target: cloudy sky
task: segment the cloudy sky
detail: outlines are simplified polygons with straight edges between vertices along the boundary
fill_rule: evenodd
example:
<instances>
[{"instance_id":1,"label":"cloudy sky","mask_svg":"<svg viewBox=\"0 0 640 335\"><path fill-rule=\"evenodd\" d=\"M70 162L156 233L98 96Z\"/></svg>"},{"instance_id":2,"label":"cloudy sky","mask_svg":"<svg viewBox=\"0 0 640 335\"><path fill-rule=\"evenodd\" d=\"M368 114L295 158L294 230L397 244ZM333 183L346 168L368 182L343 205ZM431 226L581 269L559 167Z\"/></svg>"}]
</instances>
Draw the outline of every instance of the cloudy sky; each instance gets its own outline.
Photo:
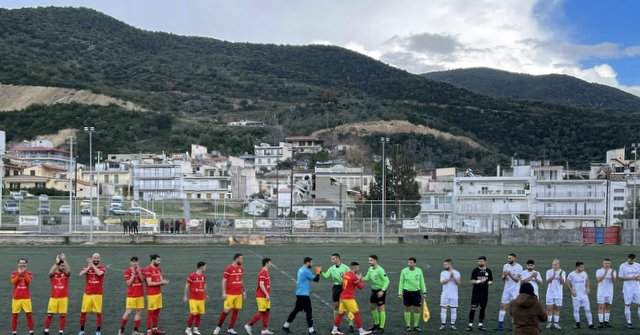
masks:
<instances>
[{"instance_id":1,"label":"cloudy sky","mask_svg":"<svg viewBox=\"0 0 640 335\"><path fill-rule=\"evenodd\" d=\"M414 73L480 66L534 74L561 73L620 88L640 96L640 20L636 17L640 11L640 1L630 0L607 1L595 0L324 0L307 1L291 0L93 0L82 1L62 0L0 0L0 6L11 8L27 6L84 6L99 10L137 27L189 35L207 36L232 41L289 44L333 44L348 48Z\"/></svg>"}]
</instances>

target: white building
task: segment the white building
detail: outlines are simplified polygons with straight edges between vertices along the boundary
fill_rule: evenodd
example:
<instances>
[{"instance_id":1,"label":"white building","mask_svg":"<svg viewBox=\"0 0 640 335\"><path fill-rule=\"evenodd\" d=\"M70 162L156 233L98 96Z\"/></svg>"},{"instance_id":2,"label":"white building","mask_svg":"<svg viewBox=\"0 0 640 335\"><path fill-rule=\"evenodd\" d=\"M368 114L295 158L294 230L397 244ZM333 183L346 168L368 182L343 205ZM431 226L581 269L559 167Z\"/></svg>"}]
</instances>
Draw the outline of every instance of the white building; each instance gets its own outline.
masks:
<instances>
[{"instance_id":1,"label":"white building","mask_svg":"<svg viewBox=\"0 0 640 335\"><path fill-rule=\"evenodd\" d=\"M321 177L334 179L337 183L342 184L346 191L357 191L365 194L369 194L371 183L375 181L374 175L370 172L366 172L362 167L349 167L339 164L329 167L315 167L315 174L316 178Z\"/></svg>"},{"instance_id":2,"label":"white building","mask_svg":"<svg viewBox=\"0 0 640 335\"><path fill-rule=\"evenodd\" d=\"M135 162L132 166L132 179L134 200L150 200L173 199L182 199L184 196L182 185L183 174L182 173L182 165L170 162Z\"/></svg>"},{"instance_id":3,"label":"white building","mask_svg":"<svg viewBox=\"0 0 640 335\"><path fill-rule=\"evenodd\" d=\"M215 199L219 200L231 198L231 176L198 176L192 175L183 177L183 190L186 199L199 199L210 200Z\"/></svg>"},{"instance_id":4,"label":"white building","mask_svg":"<svg viewBox=\"0 0 640 335\"><path fill-rule=\"evenodd\" d=\"M284 142L280 142L279 145L271 145L266 143L262 143L259 145L254 146L255 166L257 170L263 168L269 170L270 170L276 167L277 163L281 161L285 161L292 158L292 145Z\"/></svg>"},{"instance_id":5,"label":"white building","mask_svg":"<svg viewBox=\"0 0 640 335\"><path fill-rule=\"evenodd\" d=\"M519 227L528 224L530 215L529 206L529 198L531 183L531 177L458 177L454 179L453 191L454 207L453 222L454 229L461 231L494 233L502 228Z\"/></svg>"},{"instance_id":6,"label":"white building","mask_svg":"<svg viewBox=\"0 0 640 335\"><path fill-rule=\"evenodd\" d=\"M603 226L606 222L607 200L607 180L536 180L534 191L534 202L532 210L532 214L538 227L549 229Z\"/></svg>"},{"instance_id":7,"label":"white building","mask_svg":"<svg viewBox=\"0 0 640 335\"><path fill-rule=\"evenodd\" d=\"M311 154L320 152L323 148L324 141L316 137L310 136L293 136L285 138L286 142L292 145L294 152L299 153L307 154Z\"/></svg>"}]
</instances>

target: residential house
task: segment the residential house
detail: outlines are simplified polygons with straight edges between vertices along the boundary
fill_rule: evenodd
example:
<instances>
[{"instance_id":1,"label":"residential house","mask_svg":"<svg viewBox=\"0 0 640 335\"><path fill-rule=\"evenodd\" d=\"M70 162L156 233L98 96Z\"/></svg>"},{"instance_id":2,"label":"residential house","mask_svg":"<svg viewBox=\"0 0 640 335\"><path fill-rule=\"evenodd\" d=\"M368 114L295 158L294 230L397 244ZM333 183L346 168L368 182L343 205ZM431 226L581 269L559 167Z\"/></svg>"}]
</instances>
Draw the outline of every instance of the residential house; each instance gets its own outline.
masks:
<instances>
[{"instance_id":1,"label":"residential house","mask_svg":"<svg viewBox=\"0 0 640 335\"><path fill-rule=\"evenodd\" d=\"M323 147L324 141L316 137L312 136L292 136L290 137L286 137L284 141L291 145L295 153L309 154L313 154L322 151Z\"/></svg>"},{"instance_id":2,"label":"residential house","mask_svg":"<svg viewBox=\"0 0 640 335\"><path fill-rule=\"evenodd\" d=\"M287 160L292 158L292 144L281 142L277 145L271 145L266 143L262 143L258 145L254 146L255 168L259 170L262 169L270 170L275 168L278 162Z\"/></svg>"}]
</instances>

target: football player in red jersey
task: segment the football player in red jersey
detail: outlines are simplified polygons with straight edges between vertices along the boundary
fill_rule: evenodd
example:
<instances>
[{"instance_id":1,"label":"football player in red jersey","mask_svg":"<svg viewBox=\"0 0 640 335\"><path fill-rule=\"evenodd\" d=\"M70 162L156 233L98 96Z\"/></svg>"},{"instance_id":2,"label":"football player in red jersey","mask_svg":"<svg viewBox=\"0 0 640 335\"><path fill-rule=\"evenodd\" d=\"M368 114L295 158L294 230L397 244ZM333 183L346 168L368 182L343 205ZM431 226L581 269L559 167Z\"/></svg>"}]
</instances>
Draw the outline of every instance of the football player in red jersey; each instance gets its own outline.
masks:
<instances>
[{"instance_id":1,"label":"football player in red jersey","mask_svg":"<svg viewBox=\"0 0 640 335\"><path fill-rule=\"evenodd\" d=\"M44 323L44 335L49 335L49 331L54 314L59 314L59 334L63 335L66 322L66 316L68 312L68 296L69 278L71 274L70 266L66 259L65 255L62 253L56 256L55 262L51 267L48 274L49 275L51 288L46 317Z\"/></svg>"},{"instance_id":2,"label":"football player in red jersey","mask_svg":"<svg viewBox=\"0 0 640 335\"><path fill-rule=\"evenodd\" d=\"M80 317L80 331L77 335L85 335L85 326L87 313L94 313L96 316L96 335L101 335L102 316L103 296L103 287L106 270L106 268L101 262L101 257L99 253L94 253L91 258L87 259L87 265L83 268L79 274L79 276L85 276L86 282L82 302Z\"/></svg>"},{"instance_id":3,"label":"football player in red jersey","mask_svg":"<svg viewBox=\"0 0 640 335\"><path fill-rule=\"evenodd\" d=\"M160 267L161 259L159 255L155 254L150 255L150 263L143 271L147 287L147 335L161 335L165 333L158 328L160 311L163 307L162 286L166 285L170 282L164 278Z\"/></svg>"},{"instance_id":4,"label":"football player in red jersey","mask_svg":"<svg viewBox=\"0 0 640 335\"><path fill-rule=\"evenodd\" d=\"M273 335L274 333L269 330L269 320L271 305L271 282L269 270L272 264L271 259L269 258L262 258L262 267L259 272L258 275L256 291L256 298L257 312L249 322L244 327L246 331L249 335L252 335L252 326L256 324L260 320L262 320L262 329L260 333L262 335Z\"/></svg>"},{"instance_id":5,"label":"football player in red jersey","mask_svg":"<svg viewBox=\"0 0 640 335\"><path fill-rule=\"evenodd\" d=\"M29 334L33 334L33 328L34 330L32 315L32 309L31 296L29 287L32 281L33 277L32 273L27 269L28 261L24 258L20 258L17 263L17 269L11 273L11 283L13 287L12 302L12 319L11 326L13 335L17 334L17 329L18 317L21 312L24 312L27 320L28 326Z\"/></svg>"},{"instance_id":6,"label":"football player in red jersey","mask_svg":"<svg viewBox=\"0 0 640 335\"><path fill-rule=\"evenodd\" d=\"M205 312L205 301L208 299L206 277L204 273L206 270L206 262L201 261L196 264L196 271L189 274L186 281L183 301L189 305L189 314L187 322L187 327L185 331L185 335L200 335L199 326L200 328L201 317Z\"/></svg>"},{"instance_id":7,"label":"football player in red jersey","mask_svg":"<svg viewBox=\"0 0 640 335\"><path fill-rule=\"evenodd\" d=\"M336 315L333 329L331 332L332 335L341 335L343 334L339 329L341 323L344 316L349 314L353 315L355 325L358 330L359 335L367 335L373 333L364 329L363 330L361 317L356 299L356 292L364 287L364 282L359 271L359 263L353 261L350 265L351 270L345 273L343 277L343 288L340 296L339 313Z\"/></svg>"},{"instance_id":8,"label":"football player in red jersey","mask_svg":"<svg viewBox=\"0 0 640 335\"><path fill-rule=\"evenodd\" d=\"M243 264L243 255L238 253L234 255L232 263L225 268L222 281L222 295L224 302L223 311L221 312L217 326L212 334L217 335L219 334L227 316L231 311L231 317L227 331L228 334L233 335L237 334L234 328L239 312L242 308L244 299L246 298L246 293L244 289L243 279L244 271L242 264Z\"/></svg>"},{"instance_id":9,"label":"football player in red jersey","mask_svg":"<svg viewBox=\"0 0 640 335\"><path fill-rule=\"evenodd\" d=\"M139 265L139 261L138 257L134 256L130 260L130 265L123 273L124 280L127 286L127 295L125 305L125 310L121 321L119 335L123 335L127 326L129 315L133 312L135 312L134 319L134 328L133 335L140 335L141 317L145 306L144 297L144 288L145 278Z\"/></svg>"}]
</instances>

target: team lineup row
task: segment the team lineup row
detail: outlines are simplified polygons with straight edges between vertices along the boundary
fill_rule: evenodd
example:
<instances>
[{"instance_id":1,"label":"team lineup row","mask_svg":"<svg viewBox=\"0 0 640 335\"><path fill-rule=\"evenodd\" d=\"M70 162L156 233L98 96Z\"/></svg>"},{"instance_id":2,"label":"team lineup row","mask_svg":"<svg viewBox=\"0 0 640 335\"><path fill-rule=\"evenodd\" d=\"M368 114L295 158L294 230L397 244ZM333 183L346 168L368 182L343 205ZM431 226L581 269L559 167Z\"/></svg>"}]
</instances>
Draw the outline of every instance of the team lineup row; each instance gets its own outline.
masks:
<instances>
[{"instance_id":1,"label":"team lineup row","mask_svg":"<svg viewBox=\"0 0 640 335\"><path fill-rule=\"evenodd\" d=\"M383 333L386 325L386 295L391 283L384 269L379 265L377 256L371 255L368 260L369 267L365 275L361 275L359 263L353 262L348 266L341 261L339 253L331 256L332 265L324 271L320 266L313 267L311 258L306 257L297 273L295 305L282 328L284 332L289 333L291 324L299 312L305 312L309 334L315 334L310 295L312 282L317 282L322 278L331 281L334 306L334 326L330 334L342 335L340 328L344 315L348 318L350 330L360 334ZM534 260L527 261L525 269L517 263L515 254L509 254L500 277L504 284L498 320L497 330L503 330L505 317L512 301L517 297L521 283L531 283L535 296L539 296L538 286L547 282L546 300L548 323L546 327L560 329L559 318L563 300L563 288L567 287L571 294L576 328L580 328L580 309L583 309L589 328L594 328L590 307L591 284L583 262L576 262L575 270L568 274L561 269L559 260L554 261L544 277L537 271ZM121 320L119 334L123 335L133 313L133 335L141 335L142 312L145 308L145 295L147 315L146 325L147 335L160 335L165 333L158 328L160 311L163 307L162 287L170 283L163 277L160 255L150 255L150 265L141 268L138 257L132 257L123 277L127 287L125 311ZM622 281L627 328L632 328L631 307L640 305L640 264L635 262L635 255L630 254L617 271L613 269L611 260L605 258L596 273L599 328L610 327L610 306L613 301L615 281ZM405 325L408 332L419 331L427 294L423 271L417 265L416 258L409 258L407 266L401 271L398 283L398 296L403 300ZM234 328L246 297L242 254L235 254L232 263L225 267L222 279L223 307L213 334L218 335L229 315L228 334L237 334ZM87 314L96 314L96 335L101 334L103 287L106 270L98 253L91 256L78 275L86 277L81 306L79 335L84 335ZM54 314L59 316L59 333L63 335L68 310L69 282L71 269L64 254L59 254L48 272L51 287L43 334L48 335ZM197 262L195 271L187 276L183 298L189 307L186 335L199 335L200 320L205 311L205 302L208 298L207 289L206 262ZM34 276L28 269L28 260L21 258L11 275L12 291L12 333L16 334L19 313L25 313L30 334L34 331L30 287ZM458 288L462 283L461 273L454 268L451 259L443 260L443 269L439 276L442 289L440 297L441 330L448 328L456 329L458 302ZM475 315L478 311L477 329L486 330L484 322L490 287L494 280L485 257L478 257L478 265L471 273L472 292L468 331L474 330ZM254 324L262 323L261 335L274 334L269 329L271 282L269 270L272 264L270 258L264 258L258 276L255 291L257 312L243 327L251 335ZM364 287L366 282L371 288L370 307L373 323L372 329L364 330L355 293Z\"/></svg>"}]
</instances>

